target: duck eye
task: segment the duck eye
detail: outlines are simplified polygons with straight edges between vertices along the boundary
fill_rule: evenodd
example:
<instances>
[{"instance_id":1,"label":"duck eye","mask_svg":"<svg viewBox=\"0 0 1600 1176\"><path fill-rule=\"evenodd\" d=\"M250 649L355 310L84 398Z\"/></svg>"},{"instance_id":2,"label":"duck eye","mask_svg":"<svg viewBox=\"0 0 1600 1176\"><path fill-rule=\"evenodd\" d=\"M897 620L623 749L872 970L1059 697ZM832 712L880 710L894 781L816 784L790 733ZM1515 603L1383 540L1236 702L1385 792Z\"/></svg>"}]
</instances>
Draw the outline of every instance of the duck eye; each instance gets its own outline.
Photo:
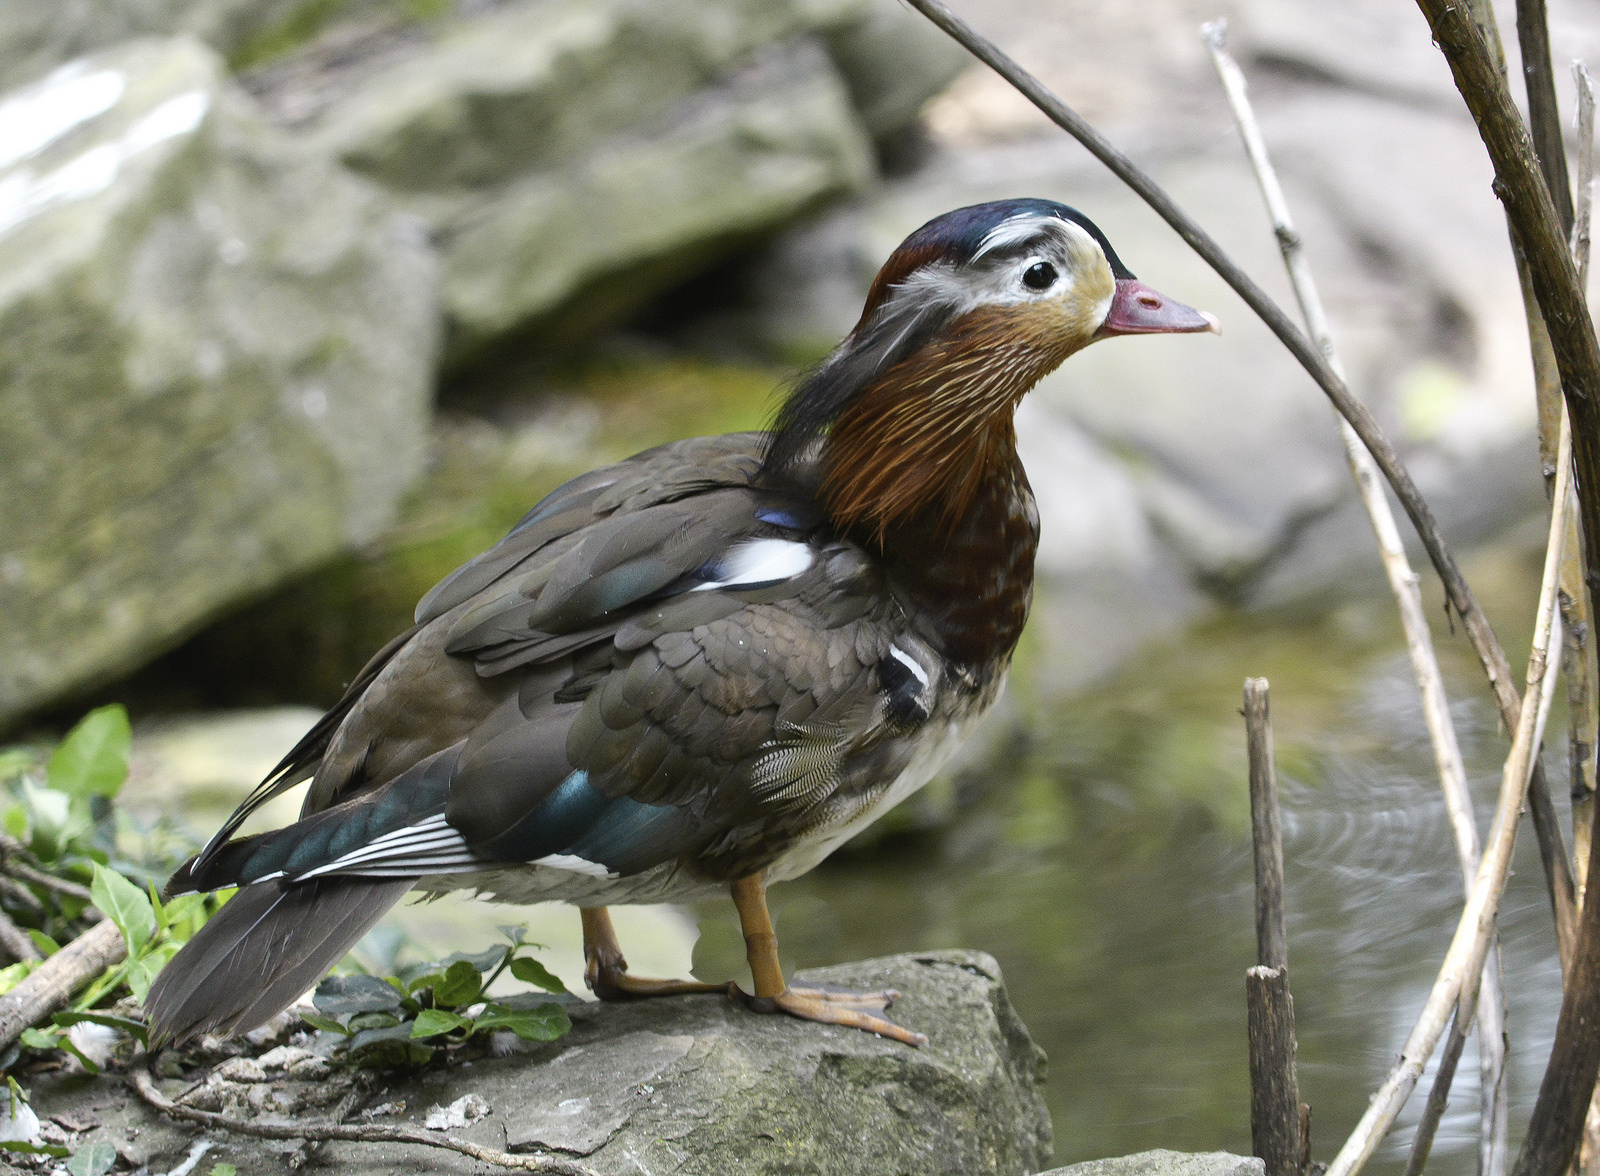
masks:
<instances>
[{"instance_id":1,"label":"duck eye","mask_svg":"<svg viewBox=\"0 0 1600 1176\"><path fill-rule=\"evenodd\" d=\"M1058 277L1058 273L1054 266L1047 262L1038 262L1030 267L1023 275L1022 280L1027 287L1034 290L1045 290L1054 284Z\"/></svg>"}]
</instances>

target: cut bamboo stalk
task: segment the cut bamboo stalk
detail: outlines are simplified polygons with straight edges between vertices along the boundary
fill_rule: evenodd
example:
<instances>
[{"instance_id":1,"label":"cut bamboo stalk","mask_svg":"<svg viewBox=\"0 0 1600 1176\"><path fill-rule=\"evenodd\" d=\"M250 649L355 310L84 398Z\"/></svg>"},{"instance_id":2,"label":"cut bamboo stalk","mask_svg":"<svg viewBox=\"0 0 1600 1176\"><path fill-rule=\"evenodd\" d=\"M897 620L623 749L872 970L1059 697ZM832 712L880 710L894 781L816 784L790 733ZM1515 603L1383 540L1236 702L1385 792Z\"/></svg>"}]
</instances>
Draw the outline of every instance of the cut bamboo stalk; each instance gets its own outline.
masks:
<instances>
[{"instance_id":1,"label":"cut bamboo stalk","mask_svg":"<svg viewBox=\"0 0 1600 1176\"><path fill-rule=\"evenodd\" d=\"M1251 1128L1254 1154L1264 1162L1266 1176L1300 1176L1309 1148L1309 1113L1300 1103L1295 1062L1296 1045L1292 996L1289 988L1281 811L1278 799L1267 679L1253 678L1244 682L1244 714L1246 725L1256 887L1256 920L1258 965L1246 972L1249 1056L1251 1080Z\"/></svg>"},{"instance_id":2,"label":"cut bamboo stalk","mask_svg":"<svg viewBox=\"0 0 1600 1176\"><path fill-rule=\"evenodd\" d=\"M1257 964L1268 969L1284 969L1288 965L1281 816L1277 792L1269 704L1269 684L1265 678L1251 678L1244 683L1244 714L1246 726L1255 869Z\"/></svg>"},{"instance_id":3,"label":"cut bamboo stalk","mask_svg":"<svg viewBox=\"0 0 1600 1176\"><path fill-rule=\"evenodd\" d=\"M1266 1176L1300 1176L1304 1148L1301 1136L1302 1117L1295 1065L1296 1046L1293 1004L1286 967L1255 966L1246 972L1251 1103L1251 1128L1254 1154L1263 1161Z\"/></svg>"}]
</instances>

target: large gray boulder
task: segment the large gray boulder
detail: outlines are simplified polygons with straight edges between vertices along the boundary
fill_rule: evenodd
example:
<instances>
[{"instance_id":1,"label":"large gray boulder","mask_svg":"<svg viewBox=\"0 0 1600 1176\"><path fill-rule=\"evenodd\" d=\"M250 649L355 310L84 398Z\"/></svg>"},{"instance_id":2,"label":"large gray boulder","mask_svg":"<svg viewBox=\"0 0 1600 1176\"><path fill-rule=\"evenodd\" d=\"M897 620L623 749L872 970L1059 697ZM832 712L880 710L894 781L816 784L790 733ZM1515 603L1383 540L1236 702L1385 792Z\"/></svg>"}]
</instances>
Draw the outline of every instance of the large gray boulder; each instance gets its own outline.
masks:
<instances>
[{"instance_id":1,"label":"large gray boulder","mask_svg":"<svg viewBox=\"0 0 1600 1176\"><path fill-rule=\"evenodd\" d=\"M1045 1062L1007 1001L995 960L978 952L946 951L888 958L804 973L808 981L859 989L891 986L903 993L892 1014L930 1035L930 1045L918 1050L851 1029L748 1013L719 995L609 1005L569 1005L575 1028L565 1039L521 1053L387 1080L360 1105L379 1110L375 1122L423 1126L430 1114L456 1108L457 1135L484 1146L578 1158L605 1176L645 1172L686 1176L835 1176L1024 1174L1042 1169L1051 1156L1051 1126L1040 1094ZM169 1170L190 1151L194 1130L167 1122L105 1080L90 1084L45 1080L33 1088L33 1104L42 1119L79 1128L68 1139L73 1148L108 1139L132 1165ZM350 1088L348 1078L260 1081L262 1071L233 1065L245 1082L212 1082L199 1100L237 1114L316 1120ZM479 1166L457 1153L395 1144L333 1143L320 1150L319 1161L340 1173L473 1172ZM286 1145L214 1133L210 1162L251 1157ZM193 1085L199 1073L164 1082L169 1097Z\"/></svg>"},{"instance_id":2,"label":"large gray boulder","mask_svg":"<svg viewBox=\"0 0 1600 1176\"><path fill-rule=\"evenodd\" d=\"M921 90L874 83L867 42L883 32L861 25L868 8L857 0L542 0L513 4L397 34L393 29L349 30L252 74L248 85L280 122L333 158L386 186L428 222L444 254L449 360L458 363L506 334L536 324L565 337L607 323L736 246L773 230L825 199L862 188L874 175L869 132L852 105L850 87L818 38L831 33L853 48L857 86L868 98L875 127L889 128L949 73L921 74Z\"/></svg>"},{"instance_id":3,"label":"large gray boulder","mask_svg":"<svg viewBox=\"0 0 1600 1176\"><path fill-rule=\"evenodd\" d=\"M296 9L305 7L300 0L52 0L48 3L13 2L0 4L0 90L31 80L70 60L141 36L189 34L227 55L291 17Z\"/></svg>"},{"instance_id":4,"label":"large gray boulder","mask_svg":"<svg viewBox=\"0 0 1600 1176\"><path fill-rule=\"evenodd\" d=\"M394 213L376 189L296 147L258 117L210 50L187 38L137 41L72 64L0 100L0 417L0 516L6 519L0 554L0 721L134 666L220 610L381 532L422 460L436 338L435 261L419 225Z\"/></svg>"}]
</instances>

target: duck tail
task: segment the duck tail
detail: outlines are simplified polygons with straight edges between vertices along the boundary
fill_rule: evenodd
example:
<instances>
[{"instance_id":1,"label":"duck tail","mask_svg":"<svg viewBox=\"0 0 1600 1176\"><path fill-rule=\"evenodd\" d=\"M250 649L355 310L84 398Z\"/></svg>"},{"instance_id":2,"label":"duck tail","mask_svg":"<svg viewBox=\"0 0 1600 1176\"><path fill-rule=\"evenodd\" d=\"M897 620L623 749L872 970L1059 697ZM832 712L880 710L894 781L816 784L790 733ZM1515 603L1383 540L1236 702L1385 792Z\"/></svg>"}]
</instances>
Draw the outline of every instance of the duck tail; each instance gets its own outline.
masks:
<instances>
[{"instance_id":1,"label":"duck tail","mask_svg":"<svg viewBox=\"0 0 1600 1176\"><path fill-rule=\"evenodd\" d=\"M206 1033L228 1034L250 1030L286 1008L323 976L411 886L415 879L331 876L300 883L260 882L243 887L161 971L145 1000L151 1051Z\"/></svg>"}]
</instances>

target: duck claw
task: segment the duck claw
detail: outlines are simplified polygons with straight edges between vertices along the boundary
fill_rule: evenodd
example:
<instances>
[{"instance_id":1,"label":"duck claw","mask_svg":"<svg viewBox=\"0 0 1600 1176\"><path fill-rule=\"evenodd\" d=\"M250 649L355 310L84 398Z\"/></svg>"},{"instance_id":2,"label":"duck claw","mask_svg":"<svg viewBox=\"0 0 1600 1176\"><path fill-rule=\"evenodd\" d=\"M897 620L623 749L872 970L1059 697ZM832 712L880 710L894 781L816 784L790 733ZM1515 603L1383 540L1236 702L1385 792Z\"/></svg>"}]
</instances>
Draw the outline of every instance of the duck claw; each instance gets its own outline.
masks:
<instances>
[{"instance_id":1,"label":"duck claw","mask_svg":"<svg viewBox=\"0 0 1600 1176\"><path fill-rule=\"evenodd\" d=\"M900 1026L882 1017L873 1015L863 1009L884 1009L900 994L892 990L862 993L789 986L773 997L758 997L745 994L735 982L728 985L729 997L756 1011L766 1013L781 1011L801 1019L856 1028L916 1047L928 1044L927 1036Z\"/></svg>"}]
</instances>

